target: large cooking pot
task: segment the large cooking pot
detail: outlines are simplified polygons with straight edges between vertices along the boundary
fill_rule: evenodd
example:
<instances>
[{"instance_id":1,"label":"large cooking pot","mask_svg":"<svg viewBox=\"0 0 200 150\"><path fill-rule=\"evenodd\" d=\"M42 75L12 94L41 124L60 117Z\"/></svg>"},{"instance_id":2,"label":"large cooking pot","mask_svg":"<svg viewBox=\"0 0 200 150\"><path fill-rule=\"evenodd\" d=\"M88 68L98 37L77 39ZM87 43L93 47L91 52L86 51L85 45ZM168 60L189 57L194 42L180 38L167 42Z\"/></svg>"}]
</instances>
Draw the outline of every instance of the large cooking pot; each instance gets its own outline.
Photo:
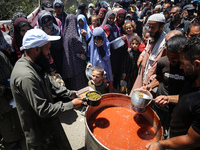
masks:
<instances>
[{"instance_id":1,"label":"large cooking pot","mask_svg":"<svg viewBox=\"0 0 200 150\"><path fill-rule=\"evenodd\" d=\"M88 106L85 115L85 122L86 128L85 145L85 149L88 150L109 150L109 148L100 142L100 139L93 134L93 132L89 126L91 120L90 120L94 115L95 114L100 112L105 109L112 107L124 107L130 109L130 111L133 111L134 116L137 118L136 116L141 116L147 119L148 121L154 129L155 131L156 140L160 140L164 137L162 136L163 132L163 129L160 122L159 118L153 110L149 107L147 107L146 111L142 113L137 113L132 110L131 98L130 97L123 94L120 94L110 93L108 94L103 94L101 98L101 102L98 106L94 107L92 107ZM129 139L131 137L124 137L126 135L122 135L119 137L111 136L112 140L114 137L119 143L121 142L120 138L122 137L125 139ZM99 118L98 121L103 120L108 120L109 122L109 118ZM116 125L116 130L114 131L113 129L113 132L117 132L120 130L119 129ZM121 121L120 118L116 118L118 119L120 125ZM136 131L135 132L139 134L140 130ZM105 136L109 135L107 134L109 133L105 133ZM139 144L140 143L135 143L135 145ZM99 125L101 126L102 124L100 123ZM128 145L129 145L129 143L125 143ZM98 126L95 127L98 128ZM103 128L106 129L106 128L107 127Z\"/></svg>"},{"instance_id":2,"label":"large cooking pot","mask_svg":"<svg viewBox=\"0 0 200 150\"><path fill-rule=\"evenodd\" d=\"M152 94L148 91L141 88L140 88L133 90L133 91L131 95L131 102L135 107L140 108L144 108L148 106L151 102L153 99L153 98Z\"/></svg>"}]
</instances>

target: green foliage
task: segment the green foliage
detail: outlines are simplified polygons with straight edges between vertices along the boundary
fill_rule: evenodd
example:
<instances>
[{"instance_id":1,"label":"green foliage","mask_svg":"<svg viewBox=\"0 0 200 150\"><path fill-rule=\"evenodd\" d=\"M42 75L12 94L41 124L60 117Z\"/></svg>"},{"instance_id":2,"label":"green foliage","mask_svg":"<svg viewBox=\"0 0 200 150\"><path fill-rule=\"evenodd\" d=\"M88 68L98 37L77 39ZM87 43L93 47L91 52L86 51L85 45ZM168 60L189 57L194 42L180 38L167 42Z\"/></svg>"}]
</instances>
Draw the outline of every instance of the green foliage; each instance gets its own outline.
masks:
<instances>
[{"instance_id":1,"label":"green foliage","mask_svg":"<svg viewBox=\"0 0 200 150\"><path fill-rule=\"evenodd\" d=\"M0 13L0 20L8 20L12 18L13 14L17 12L21 12L28 16L34 9L38 7L38 0L0 0L0 6L1 10ZM100 4L102 0L62 0L64 4L65 8L64 6L65 12L66 12L70 14L76 14L76 10L77 10L79 4L81 3L85 3L87 6L89 3L93 3L95 5L96 2L100 2ZM110 1L107 0L108 3L111 3L112 0ZM53 3L54 0L49 0ZM40 0L41 2L44 0Z\"/></svg>"},{"instance_id":2,"label":"green foliage","mask_svg":"<svg viewBox=\"0 0 200 150\"><path fill-rule=\"evenodd\" d=\"M17 12L21 12L25 14L26 15L28 15L38 6L37 1L38 0L3 0L3 2L0 2L0 9L1 7L0 16L0 20L8 20L12 18L13 14Z\"/></svg>"}]
</instances>

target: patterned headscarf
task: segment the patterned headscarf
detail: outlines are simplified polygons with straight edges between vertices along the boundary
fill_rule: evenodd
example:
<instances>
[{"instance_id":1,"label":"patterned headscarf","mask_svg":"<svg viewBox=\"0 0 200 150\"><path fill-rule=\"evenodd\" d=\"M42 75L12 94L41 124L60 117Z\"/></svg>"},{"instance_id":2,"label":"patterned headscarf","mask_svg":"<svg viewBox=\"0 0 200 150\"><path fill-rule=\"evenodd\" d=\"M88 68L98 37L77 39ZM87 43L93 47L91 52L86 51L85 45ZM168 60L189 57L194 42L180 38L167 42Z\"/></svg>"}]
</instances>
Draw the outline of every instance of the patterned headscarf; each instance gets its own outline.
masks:
<instances>
[{"instance_id":1,"label":"patterned headscarf","mask_svg":"<svg viewBox=\"0 0 200 150\"><path fill-rule=\"evenodd\" d=\"M83 46L77 31L77 20L75 15L71 14L69 14L66 18L65 23L66 21L64 28L64 35L63 39L64 51L65 52L63 58L63 73L62 77L65 79L66 78L70 78L76 75L85 70L86 62L76 56L77 53L82 54L80 53L85 54L86 52L86 47Z\"/></svg>"}]
</instances>

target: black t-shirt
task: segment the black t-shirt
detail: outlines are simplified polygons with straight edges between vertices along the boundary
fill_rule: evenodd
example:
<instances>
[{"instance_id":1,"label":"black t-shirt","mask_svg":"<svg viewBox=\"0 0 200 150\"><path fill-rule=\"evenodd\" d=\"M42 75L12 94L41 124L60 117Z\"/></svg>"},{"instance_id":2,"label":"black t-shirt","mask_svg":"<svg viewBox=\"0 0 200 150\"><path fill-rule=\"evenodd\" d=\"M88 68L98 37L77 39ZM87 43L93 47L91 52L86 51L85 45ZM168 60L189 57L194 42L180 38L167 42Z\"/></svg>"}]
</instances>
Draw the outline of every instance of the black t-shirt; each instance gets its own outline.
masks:
<instances>
[{"instance_id":1,"label":"black t-shirt","mask_svg":"<svg viewBox=\"0 0 200 150\"><path fill-rule=\"evenodd\" d=\"M102 94L109 93L109 84L108 84L104 82L102 82L102 84L98 86L93 83L91 79L89 82L88 80L88 85L95 90L101 93Z\"/></svg>"},{"instance_id":2,"label":"black t-shirt","mask_svg":"<svg viewBox=\"0 0 200 150\"><path fill-rule=\"evenodd\" d=\"M167 56L164 56L158 60L156 71L157 79L160 83L158 87L157 94L156 94L157 96L162 95L175 95L179 94L182 89L184 85L185 80L184 79L184 74L183 70L180 69L180 65L174 66L171 65L169 61Z\"/></svg>"},{"instance_id":3,"label":"black t-shirt","mask_svg":"<svg viewBox=\"0 0 200 150\"><path fill-rule=\"evenodd\" d=\"M188 28L191 23L190 21L187 21L183 19L179 25L177 25L179 26L175 28L172 23L171 21L165 24L164 28L163 26L163 31L166 33L168 33L173 30L178 30L182 32L184 36L186 32L187 32Z\"/></svg>"},{"instance_id":4,"label":"black t-shirt","mask_svg":"<svg viewBox=\"0 0 200 150\"><path fill-rule=\"evenodd\" d=\"M170 131L170 137L174 137L182 135L186 135L191 125L194 130L194 131L200 134L200 88L192 88L191 84L190 84L187 82L184 87L179 97L179 99L178 103L175 108L172 114L172 119L170 123L171 130ZM195 150L200 149L200 146L199 148L195 148Z\"/></svg>"}]
</instances>

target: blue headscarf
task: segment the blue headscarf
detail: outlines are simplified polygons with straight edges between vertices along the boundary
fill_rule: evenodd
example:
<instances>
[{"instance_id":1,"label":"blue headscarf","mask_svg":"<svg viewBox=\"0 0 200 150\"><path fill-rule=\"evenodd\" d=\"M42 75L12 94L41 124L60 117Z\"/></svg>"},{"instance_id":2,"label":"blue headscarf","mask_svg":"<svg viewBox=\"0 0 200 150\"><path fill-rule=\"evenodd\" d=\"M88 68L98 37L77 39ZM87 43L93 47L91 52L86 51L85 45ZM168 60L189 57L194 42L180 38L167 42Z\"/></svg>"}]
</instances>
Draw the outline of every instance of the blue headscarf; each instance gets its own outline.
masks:
<instances>
[{"instance_id":1,"label":"blue headscarf","mask_svg":"<svg viewBox=\"0 0 200 150\"><path fill-rule=\"evenodd\" d=\"M77 16L77 22L81 19L84 23L84 25L85 26L81 27L77 24L78 32L81 39L82 41L81 29L82 29L86 30L87 34L86 35L86 40L87 42L90 37L91 37L92 33L87 23L86 19L84 15L81 14Z\"/></svg>"},{"instance_id":2,"label":"blue headscarf","mask_svg":"<svg viewBox=\"0 0 200 150\"><path fill-rule=\"evenodd\" d=\"M112 75L112 71L111 67L110 58L111 53L110 52L110 45L109 41L106 36L103 29L100 27L96 27L93 31L93 35L88 45L88 51L87 56L90 57L90 61L93 66L99 66L103 68L106 72L106 74L108 81L113 81ZM99 53L99 49L96 45L94 39L95 36L101 36L103 40L103 47L106 54L102 59L101 55Z\"/></svg>"}]
</instances>

